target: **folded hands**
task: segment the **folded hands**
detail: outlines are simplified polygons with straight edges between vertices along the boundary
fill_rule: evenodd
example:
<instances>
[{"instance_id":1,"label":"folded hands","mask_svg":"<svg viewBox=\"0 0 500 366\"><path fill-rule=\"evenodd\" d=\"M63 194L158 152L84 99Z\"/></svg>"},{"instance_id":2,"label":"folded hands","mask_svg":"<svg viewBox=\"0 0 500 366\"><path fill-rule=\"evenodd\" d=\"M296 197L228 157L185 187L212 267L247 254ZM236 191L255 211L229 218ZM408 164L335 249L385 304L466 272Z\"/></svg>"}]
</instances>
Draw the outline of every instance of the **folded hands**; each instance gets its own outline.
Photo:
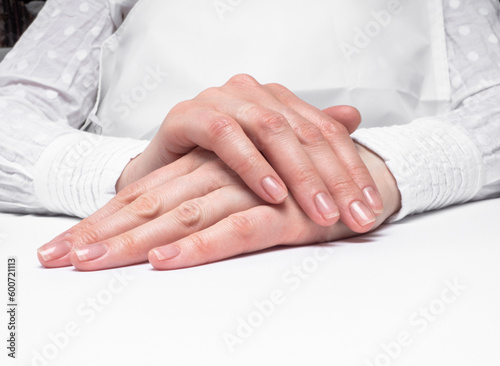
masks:
<instances>
[{"instance_id":1,"label":"folded hands","mask_svg":"<svg viewBox=\"0 0 500 366\"><path fill-rule=\"evenodd\" d=\"M248 75L237 75L221 87L208 89L192 100L181 103L169 112L158 133L144 152L128 164L118 182L116 197L98 211L40 248L38 252L40 262L48 268L72 265L81 270L95 270L139 263L148 260L156 269L175 269L203 264L281 244L307 244L338 239L372 230L399 209L400 199L396 183L383 161L376 155L353 142L349 136L360 124L359 114L353 107L339 106L321 111L301 100L283 86L276 84L262 85Z\"/></svg>"}]
</instances>

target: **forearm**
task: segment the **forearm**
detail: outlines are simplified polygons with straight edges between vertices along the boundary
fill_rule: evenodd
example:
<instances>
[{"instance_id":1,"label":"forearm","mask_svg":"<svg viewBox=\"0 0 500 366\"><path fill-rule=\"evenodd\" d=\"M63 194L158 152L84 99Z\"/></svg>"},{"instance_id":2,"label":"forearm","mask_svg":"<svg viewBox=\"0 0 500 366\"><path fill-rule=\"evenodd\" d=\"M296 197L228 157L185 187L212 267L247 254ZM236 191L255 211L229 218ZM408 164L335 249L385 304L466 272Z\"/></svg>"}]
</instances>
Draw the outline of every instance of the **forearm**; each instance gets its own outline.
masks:
<instances>
[{"instance_id":1,"label":"forearm","mask_svg":"<svg viewBox=\"0 0 500 366\"><path fill-rule=\"evenodd\" d=\"M93 1L84 4L76 0L68 0L63 3L49 0L40 14L0 66L0 210L7 212L34 213L63 213L80 216L89 215L114 194L114 184L127 161L144 149L144 142L97 137L79 130L96 101L100 45L119 26L121 13L129 8L134 1L115 2L110 9L107 2ZM74 16L83 13L87 16Z\"/></svg>"}]
</instances>

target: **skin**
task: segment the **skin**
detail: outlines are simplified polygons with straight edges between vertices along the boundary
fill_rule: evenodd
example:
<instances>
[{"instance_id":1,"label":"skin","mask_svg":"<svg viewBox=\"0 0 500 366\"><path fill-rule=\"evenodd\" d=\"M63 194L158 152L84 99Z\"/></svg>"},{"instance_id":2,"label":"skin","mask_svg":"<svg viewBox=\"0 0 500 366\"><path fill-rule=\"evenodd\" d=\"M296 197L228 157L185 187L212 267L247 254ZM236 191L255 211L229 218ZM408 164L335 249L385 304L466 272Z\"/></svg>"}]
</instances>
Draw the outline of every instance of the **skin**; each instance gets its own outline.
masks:
<instances>
[{"instance_id":1,"label":"skin","mask_svg":"<svg viewBox=\"0 0 500 366\"><path fill-rule=\"evenodd\" d=\"M198 146L213 152L243 179L249 188L265 202L276 204L284 201L290 191L306 214L318 225L329 226L340 220L352 230L361 233L369 230L384 208L377 187L357 151L349 135L358 127L361 119L358 110L348 106L333 107L322 111L304 102L279 83L262 85L249 75L236 75L221 87L207 89L191 100L180 103L169 112L159 131L145 151L130 163L117 183L117 192L155 170L171 163Z\"/></svg>"},{"instance_id":2,"label":"skin","mask_svg":"<svg viewBox=\"0 0 500 366\"><path fill-rule=\"evenodd\" d=\"M157 134L145 151L127 165L117 183L117 196L97 212L43 246L38 251L39 260L46 268L72 265L81 270L96 270L150 261L157 269L170 269L197 265L281 244L304 244L332 240L373 230L398 208L399 194L394 179L381 159L354 143L349 135L359 126L361 119L358 110L347 106L332 107L322 111L302 101L282 85L274 84L262 85L248 75L236 75L221 87L208 89L192 100L181 103L170 111Z\"/></svg>"},{"instance_id":3,"label":"skin","mask_svg":"<svg viewBox=\"0 0 500 366\"><path fill-rule=\"evenodd\" d=\"M141 263L147 260L157 269L175 269L200 265L282 244L295 245L335 240L358 234L341 222L328 226L321 226L311 221L291 194L282 203L273 205L265 202L251 191L236 173L211 152L198 148L168 166L163 167L127 187L99 211L56 238L45 246L58 245L59 249L66 245L67 252L59 258L50 259L50 249L43 258L39 251L39 260L46 267L58 267L71 265L80 270L89 271ZM384 163L377 155L358 145L359 154L368 168L381 192L385 210L377 219L372 230L399 209L400 196L394 179Z\"/></svg>"}]
</instances>

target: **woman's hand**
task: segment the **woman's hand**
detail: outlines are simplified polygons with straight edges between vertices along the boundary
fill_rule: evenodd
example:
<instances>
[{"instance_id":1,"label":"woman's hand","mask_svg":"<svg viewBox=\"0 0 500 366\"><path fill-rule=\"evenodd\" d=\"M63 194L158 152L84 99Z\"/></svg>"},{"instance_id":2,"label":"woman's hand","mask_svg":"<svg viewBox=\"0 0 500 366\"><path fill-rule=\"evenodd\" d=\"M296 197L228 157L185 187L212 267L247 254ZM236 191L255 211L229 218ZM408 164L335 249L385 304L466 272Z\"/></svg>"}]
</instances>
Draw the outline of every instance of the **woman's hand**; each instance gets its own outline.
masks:
<instances>
[{"instance_id":1,"label":"woman's hand","mask_svg":"<svg viewBox=\"0 0 500 366\"><path fill-rule=\"evenodd\" d=\"M315 224L308 218L293 197L289 196L282 204L270 205L264 202L246 187L239 177L212 153L198 148L175 162L152 173L139 181L128 186L100 210L39 249L39 260L46 267L58 267L72 265L81 270L96 270L144 262L148 259L156 269L170 269L194 266L219 260L240 254L259 250L279 244L305 244L332 240L356 234L341 223L326 227ZM377 220L376 227L391 214L399 209L399 194L394 179L381 159L359 146L361 156L367 165L382 193L386 210Z\"/></svg>"},{"instance_id":2,"label":"woman's hand","mask_svg":"<svg viewBox=\"0 0 500 366\"><path fill-rule=\"evenodd\" d=\"M159 131L145 151L127 165L117 184L117 191L157 169L169 164L198 146L214 152L264 201L275 204L283 202L288 194L287 187L307 215L318 225L330 226L340 218L352 231L365 232L372 228L377 214L382 213L383 205L374 181L359 156L349 135L357 128L361 120L356 109L346 106L334 107L321 111L301 100L283 86L276 84L261 85L249 75L237 75L221 87L207 89L192 100L183 102L174 107L166 117Z\"/></svg>"}]
</instances>

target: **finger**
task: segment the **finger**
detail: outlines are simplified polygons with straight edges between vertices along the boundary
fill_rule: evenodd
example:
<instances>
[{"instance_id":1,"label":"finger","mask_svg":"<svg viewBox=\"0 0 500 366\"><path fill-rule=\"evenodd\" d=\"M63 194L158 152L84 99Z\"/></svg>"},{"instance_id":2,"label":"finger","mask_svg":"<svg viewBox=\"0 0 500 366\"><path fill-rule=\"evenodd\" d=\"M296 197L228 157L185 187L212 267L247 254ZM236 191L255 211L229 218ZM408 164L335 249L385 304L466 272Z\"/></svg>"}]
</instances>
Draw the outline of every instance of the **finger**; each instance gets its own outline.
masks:
<instances>
[{"instance_id":1,"label":"finger","mask_svg":"<svg viewBox=\"0 0 500 366\"><path fill-rule=\"evenodd\" d=\"M310 221L303 211L291 196L281 205L260 205L247 210L235 213L207 228L196 232L177 241L151 250L148 255L148 259L154 268L160 270L168 270L184 268L210 263L243 254L261 250L281 244L292 245L330 241L356 235L341 222L329 227L319 226Z\"/></svg>"},{"instance_id":2,"label":"finger","mask_svg":"<svg viewBox=\"0 0 500 366\"><path fill-rule=\"evenodd\" d=\"M315 223L325 226L333 225L338 219L339 213L343 222L355 232L366 232L372 228L376 220L375 216L358 184L349 174L356 171L345 164L347 158L340 160L329 142L324 137L321 129L297 112L297 106L307 110L308 114L320 119L334 122L333 127L345 128L322 112L302 101L282 86L267 85L278 97L274 104L269 97L267 103L272 105L273 109L268 109L260 105L255 105L242 101L236 101L226 106L226 113L235 116L246 133L254 138L255 144L260 148L287 185L300 206ZM358 152L347 152L364 167ZM349 143L355 148L350 137L347 133L341 143ZM278 102L279 98L294 107L290 108ZM371 180L371 176L366 169L367 179Z\"/></svg>"},{"instance_id":3,"label":"finger","mask_svg":"<svg viewBox=\"0 0 500 366\"><path fill-rule=\"evenodd\" d=\"M238 126L251 141L252 145L261 150L274 169L284 181L308 216L317 224L327 226L334 224L339 219L339 212L328 189L288 120L290 113L286 116L278 112L285 109L288 111L292 110L284 106L265 88L252 79L233 78L227 83L229 90L216 88L207 95L202 93L201 97L207 100L228 100L224 104L218 107L221 113L238 122ZM312 140L323 139L318 129L311 124L307 122L308 129L302 128L309 135ZM256 101L256 103L245 99L230 97L233 93ZM245 182L255 191L246 178L242 177ZM322 140L324 148L329 147L326 142ZM240 170L233 168L237 173L241 175ZM223 158L229 166L233 166ZM203 119L200 115L196 120ZM194 108L190 108L192 114Z\"/></svg>"},{"instance_id":4,"label":"finger","mask_svg":"<svg viewBox=\"0 0 500 366\"><path fill-rule=\"evenodd\" d=\"M188 200L203 196L224 186L232 185L242 182L237 176L228 174L223 162L218 159L204 164L193 172L170 181L159 187L145 193L117 212L84 230L80 230L70 239L74 247L78 247L107 239L133 229L157 218L168 212Z\"/></svg>"},{"instance_id":5,"label":"finger","mask_svg":"<svg viewBox=\"0 0 500 366\"><path fill-rule=\"evenodd\" d=\"M233 117L224 113L206 109L193 107L187 108L184 114L178 112L165 126L161 136L165 136L162 144L166 144L176 153L182 153L194 146L200 146L216 153L231 169L235 171L256 194L264 200L270 203L280 203L287 197L287 188L273 167L269 164Z\"/></svg>"},{"instance_id":6,"label":"finger","mask_svg":"<svg viewBox=\"0 0 500 366\"><path fill-rule=\"evenodd\" d=\"M366 207L364 195L336 157L329 143L323 136L321 130L294 110L295 106L288 107L280 102L280 98L285 99L286 93L293 95L288 89L270 85L254 95L260 104L255 104L242 100L235 100L225 105L224 112L236 119L246 133L263 153L284 181L300 205L311 219L319 225L328 226L338 221L339 211L347 225L354 231L363 232L369 230L375 219L370 209ZM327 115L304 102L300 105L310 109L329 119ZM341 201L342 206L340 211L332 197L334 192ZM340 109L336 112L347 114ZM274 92L278 97L268 91L268 89ZM345 137L351 142L350 136ZM270 109L263 105L269 105Z\"/></svg>"},{"instance_id":7,"label":"finger","mask_svg":"<svg viewBox=\"0 0 500 366\"><path fill-rule=\"evenodd\" d=\"M345 105L339 106L334 106L324 109L323 112L333 119L344 125L350 135L358 128L361 123L362 118L360 112L355 108L351 106Z\"/></svg>"},{"instance_id":8,"label":"finger","mask_svg":"<svg viewBox=\"0 0 500 366\"><path fill-rule=\"evenodd\" d=\"M286 111L287 119L294 128L295 134L299 139L304 151L305 151L313 164L317 169L320 179L325 183L327 190L332 196L339 211L341 220L352 230L356 232L365 232L372 228L375 222L375 216L372 211L368 208L364 202L365 198L362 192L352 178L319 129L309 122L293 111ZM306 197L307 187L302 187L296 185L290 188L290 189L300 206L304 208L303 202ZM293 171L296 180L303 173L299 170Z\"/></svg>"},{"instance_id":9,"label":"finger","mask_svg":"<svg viewBox=\"0 0 500 366\"><path fill-rule=\"evenodd\" d=\"M247 209L263 202L245 187L233 185L220 188L204 196L187 201L165 214L155 219L124 233L101 242L73 249L70 255L71 262L78 270L96 270L140 263L147 260L148 251L152 248L176 241L193 233L206 228L221 220L234 212Z\"/></svg>"},{"instance_id":10,"label":"finger","mask_svg":"<svg viewBox=\"0 0 500 366\"><path fill-rule=\"evenodd\" d=\"M214 154L204 150L200 149L173 163L154 172L137 182L130 185L120 192L102 208L95 213L56 237L38 249L38 258L41 264L50 268L70 265L69 258L69 252L75 241L78 242L83 237L90 238L92 232L98 233L102 231L101 229L103 221L110 217L131 203L142 194L174 180L195 170L204 163L212 161L216 158Z\"/></svg>"},{"instance_id":11,"label":"finger","mask_svg":"<svg viewBox=\"0 0 500 366\"><path fill-rule=\"evenodd\" d=\"M253 105L246 103L241 103L238 111L231 111L238 115L238 119L247 134L253 137L256 144L261 149L268 160L286 183L298 203L310 218L319 225L328 226L333 224L339 219L339 211L321 175L304 145L321 145L319 151L332 153L329 144L322 136L318 128L304 120L297 114L292 111L287 111L287 117L277 112L258 105ZM301 119L300 131L291 127L297 124L296 119Z\"/></svg>"},{"instance_id":12,"label":"finger","mask_svg":"<svg viewBox=\"0 0 500 366\"><path fill-rule=\"evenodd\" d=\"M242 254L261 250L281 244L306 244L338 238L349 232L340 222L330 227L319 226L310 221L298 204L290 197L281 205L260 205L231 215L212 226L169 244L155 248L149 252L148 258L153 267L160 270L184 268L210 263Z\"/></svg>"},{"instance_id":13,"label":"finger","mask_svg":"<svg viewBox=\"0 0 500 366\"><path fill-rule=\"evenodd\" d=\"M164 270L190 267L213 262L241 254L260 250L286 242L286 233L290 231L289 222L283 219L278 206L261 205L232 215L205 230L199 231L169 244L157 247L149 252L148 259L154 268Z\"/></svg>"},{"instance_id":14,"label":"finger","mask_svg":"<svg viewBox=\"0 0 500 366\"><path fill-rule=\"evenodd\" d=\"M338 157L332 150L327 140L313 142L309 141L305 141L305 148L314 164L319 167L326 167L323 169L319 168L320 176L324 181L336 204L340 213L340 219L345 225L355 232L360 233L366 232L373 228L376 221L376 217L372 210L365 204L365 196L351 177ZM296 193L292 190L295 198Z\"/></svg>"},{"instance_id":15,"label":"finger","mask_svg":"<svg viewBox=\"0 0 500 366\"><path fill-rule=\"evenodd\" d=\"M293 106L294 110L321 130L322 135L326 138L329 143L331 148L340 161L342 166L346 169L348 174L363 193L363 199L356 200L362 204L360 205L353 200L351 209L353 213L359 220L364 222L373 221L373 217L369 214L369 210L378 215L383 212L383 205L381 197L377 187L371 175L359 155L351 138L347 129L342 125L323 112L311 106L296 96L287 89L277 84L271 84L266 86L275 93L283 104ZM337 194L331 192L334 197L345 197L348 193L341 189ZM343 186L352 188L348 180L343 180L348 184ZM352 229L356 231L355 228L348 225Z\"/></svg>"},{"instance_id":16,"label":"finger","mask_svg":"<svg viewBox=\"0 0 500 366\"><path fill-rule=\"evenodd\" d=\"M210 192L222 186L236 183L238 178L233 175L229 175L225 169L220 167L224 165L219 159L209 161L193 172L174 179L141 195L131 202L112 214L92 224L80 227L65 237L63 242L56 242L45 245L43 249L50 248L53 254L64 253L64 255L51 259L47 259L39 253L39 261L46 267L52 268L70 265L69 254L69 249L104 240L130 230L171 210L183 202Z\"/></svg>"}]
</instances>

